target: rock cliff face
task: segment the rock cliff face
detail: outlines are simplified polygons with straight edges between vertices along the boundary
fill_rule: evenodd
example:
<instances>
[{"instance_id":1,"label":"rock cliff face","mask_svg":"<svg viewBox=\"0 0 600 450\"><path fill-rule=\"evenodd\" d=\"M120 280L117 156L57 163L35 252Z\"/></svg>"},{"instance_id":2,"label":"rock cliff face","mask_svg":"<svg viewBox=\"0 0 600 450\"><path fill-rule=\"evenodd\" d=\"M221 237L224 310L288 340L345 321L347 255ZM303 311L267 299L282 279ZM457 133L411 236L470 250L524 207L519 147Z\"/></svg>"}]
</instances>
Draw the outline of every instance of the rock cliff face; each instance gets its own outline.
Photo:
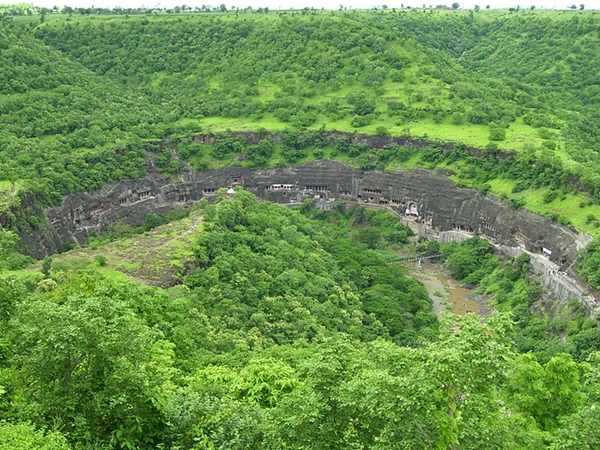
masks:
<instances>
[{"instance_id":1,"label":"rock cliff face","mask_svg":"<svg viewBox=\"0 0 600 450\"><path fill-rule=\"evenodd\" d=\"M592 239L526 210L512 208L496 199L482 194L475 190L458 187L443 175L420 169L405 171L364 171L351 168L340 162L327 161L314 161L298 166L254 171L238 167L183 173L176 178L153 174L138 180L128 180L106 186L96 191L75 194L65 197L62 205L45 210L52 234L43 239L42 245L31 250L39 256L59 249L67 243L81 244L91 232L104 232L118 222L139 226L149 212L166 213L177 207L188 206L201 199L214 197L218 189L239 185L252 192L261 199L285 204L300 203L307 199L317 199L324 206L335 200L345 200L389 209L407 218L413 227L426 233L438 233L451 230L459 230L481 235L493 242L526 249L531 252L545 255L559 265L571 264L577 252Z\"/></svg>"}]
</instances>

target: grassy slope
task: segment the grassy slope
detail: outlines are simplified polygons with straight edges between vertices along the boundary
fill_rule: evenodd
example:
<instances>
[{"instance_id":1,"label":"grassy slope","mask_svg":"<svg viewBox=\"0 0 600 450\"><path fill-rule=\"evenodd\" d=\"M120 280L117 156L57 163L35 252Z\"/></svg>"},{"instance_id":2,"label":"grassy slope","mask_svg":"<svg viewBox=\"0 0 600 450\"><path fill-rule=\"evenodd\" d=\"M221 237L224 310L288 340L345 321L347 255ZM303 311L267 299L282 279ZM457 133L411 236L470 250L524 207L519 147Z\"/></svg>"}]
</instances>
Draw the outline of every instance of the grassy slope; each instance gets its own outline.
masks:
<instances>
[{"instance_id":1,"label":"grassy slope","mask_svg":"<svg viewBox=\"0 0 600 450\"><path fill-rule=\"evenodd\" d=\"M301 68L295 67L295 76L282 82L280 74L269 72L261 74L257 82L258 94L250 97L264 104L282 97L314 106L319 112L326 101L337 100L346 116L338 120L321 112L309 129L317 129L324 125L327 129L374 134L377 127L385 127L393 134L399 134L409 128L415 136L427 136L434 139L459 141L469 145L481 147L489 143L487 126L469 124L453 125L449 116L437 124L430 115L420 118L405 120L390 114L386 105L391 101L400 101L417 110L425 110L433 105L442 109L451 109L456 100L450 97L450 84L432 74L437 64L420 44L397 36L386 48L401 56L406 64L402 67L403 81L395 82L388 75L375 89L354 77L338 78L344 83L338 88L332 89L317 84L308 98L300 93L281 92L289 83L302 90L308 83L300 74ZM325 12L316 17L324 22L322 26L313 25L314 17L309 18L295 16L292 20L311 28L307 34L299 33L296 37L305 39L306 47L300 55L314 51L332 52L343 59L344 68L337 75L342 76L351 72L353 60L350 52L338 51L335 45L316 45L309 35L342 22L352 33L366 25L349 14L341 17ZM234 131L255 130L262 127L274 131L290 128L293 124L279 120L268 112L262 117L243 117L231 118L220 116L201 118L184 112L179 123L196 123L211 131ZM79 18L70 25L75 30L89 30L90 25L95 26L93 37L104 40L110 34L111 26L121 29L136 28L135 24L145 20L147 30L180 20L173 17L158 16L145 18L133 17L128 19L107 17ZM204 79L209 86L215 87L228 83L229 74L224 77L211 68L216 62L208 63L196 56L187 56L188 66L171 65L170 71L154 72L150 85L156 87L164 80L174 79L175 71L182 71L187 80L197 77ZM377 109L371 124L357 128L351 125L353 115L346 96L356 92L364 92L375 100ZM538 145L542 142L534 129L520 122L510 123L506 141L498 143L501 148L517 148L525 144ZM67 55L78 58L87 67L111 77L120 76L115 69L107 73L102 66L102 46L86 40L88 46L84 54L77 48L65 50ZM227 22L237 20L234 14L225 15L187 14L183 23L198 34L187 39L193 43L205 38L197 29L214 23L216 17ZM254 24L257 28L266 27L274 33L282 33L279 16L274 13L267 15L244 15L242 20ZM438 63L447 65L459 83L476 84L480 77L464 70L453 60L447 58ZM252 48L255 42L235 50L245 65L257 64L263 56ZM40 30L48 43L57 43L49 35L61 32L64 22L46 23ZM133 48L126 43L114 42L110 48L112 53L125 49L124 59ZM230 60L231 47L224 45L218 50L227 55L224 59L236 65L235 59ZM387 32L372 26L367 31L387 38ZM159 47L156 42L141 42L134 47L152 46ZM365 49L369 59L378 64L382 62ZM120 61L124 70L133 66L132 62ZM243 86L246 81L241 77L236 82ZM472 104L468 101L462 101L467 108ZM214 72L207 75L202 73L207 70ZM248 40L257 33L254 29ZM367 63L366 70L373 70ZM221 68L227 70L227 64Z\"/></svg>"},{"instance_id":2,"label":"grassy slope","mask_svg":"<svg viewBox=\"0 0 600 450\"><path fill-rule=\"evenodd\" d=\"M53 270L58 271L84 267L89 265L96 264L97 269L111 277L120 278L124 276L150 285L163 286L172 285L183 272L186 263L192 260L193 255L191 249L197 238L198 233L202 232L202 216L199 211L195 211L188 217L156 228L144 234L122 239L101 245L91 245L53 256ZM22 270L6 272L4 276L27 277L41 272L41 262ZM100 255L106 259L106 265L98 266L97 259Z\"/></svg>"}]
</instances>

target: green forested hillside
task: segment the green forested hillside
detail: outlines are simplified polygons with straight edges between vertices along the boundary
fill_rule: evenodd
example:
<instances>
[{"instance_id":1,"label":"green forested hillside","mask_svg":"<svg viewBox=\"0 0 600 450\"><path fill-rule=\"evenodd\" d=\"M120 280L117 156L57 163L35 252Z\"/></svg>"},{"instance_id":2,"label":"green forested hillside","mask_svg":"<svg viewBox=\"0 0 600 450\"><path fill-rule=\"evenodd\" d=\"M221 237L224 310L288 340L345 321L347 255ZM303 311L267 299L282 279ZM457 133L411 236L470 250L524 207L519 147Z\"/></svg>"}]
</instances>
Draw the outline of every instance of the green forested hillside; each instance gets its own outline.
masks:
<instances>
[{"instance_id":1,"label":"green forested hillside","mask_svg":"<svg viewBox=\"0 0 600 450\"><path fill-rule=\"evenodd\" d=\"M96 253L87 261L74 251L14 272L29 261L14 252L19 238L8 229L27 219L34 230L39 220L17 216L22 199L43 206L57 203L67 193L96 188L114 180L143 176L152 158L155 170L174 175L189 167L199 169L235 164L258 168L332 157L364 169L442 168L458 182L590 233L600 236L599 116L597 16L595 12L398 10L261 12L203 8L203 13L122 10L66 9L61 17L54 9L0 20L0 221L0 345L0 449L395 449L592 449L600 446L600 334L595 318L587 318L577 302L566 305L544 303L539 285L529 280L529 256L500 262L489 243L477 237L459 245L407 241L412 233L387 213L337 204L331 213L311 210L307 203L297 211L262 202L240 188L232 197L220 192L215 203L199 202L193 226L166 227L152 237L147 230L165 221L153 214L138 231L119 223L110 234L87 243ZM398 263L399 254L434 253L457 280L478 287L499 312L489 317L434 315L425 289ZM354 133L405 137L404 144L375 149L351 141ZM593 244L585 254L580 273L591 285L600 286L598 246ZM151 287L138 282L168 270L169 288ZM212 134L214 145L204 145L193 139L200 133ZM255 141L230 131L253 131Z\"/></svg>"},{"instance_id":2,"label":"green forested hillside","mask_svg":"<svg viewBox=\"0 0 600 450\"><path fill-rule=\"evenodd\" d=\"M562 128L566 141L566 148L571 158L580 162L597 164L600 146L597 127L598 107L600 101L598 85L600 81L597 68L600 63L598 27L600 16L595 12L520 11L516 13L496 13L489 15L471 12L467 14L430 14L415 11L399 14L397 18L384 17L388 27L401 30L428 46L441 50L455 58L466 69L512 84L516 83L534 96L521 105L527 108L523 121L537 128Z\"/></svg>"},{"instance_id":3,"label":"green forested hillside","mask_svg":"<svg viewBox=\"0 0 600 450\"><path fill-rule=\"evenodd\" d=\"M97 76L77 62L69 59L35 39L27 30L5 21L0 24L0 65L3 69L0 73L0 163L1 183L11 182L13 192L24 189L33 190L42 204L50 204L59 201L65 193L96 188L111 181L142 175L145 161L143 129L168 122L158 106L147 101L142 94L129 91L123 86Z\"/></svg>"},{"instance_id":4,"label":"green forested hillside","mask_svg":"<svg viewBox=\"0 0 600 450\"><path fill-rule=\"evenodd\" d=\"M597 443L599 372L593 330L582 317L569 323L569 333L582 326L574 345L546 342L543 322L523 314L515 325L505 313L486 318L447 316L438 323L422 286L406 276L401 265L388 265L390 244L401 245L410 233L385 212L355 209L349 213L307 212L313 219L281 206L259 202L250 194L239 189L231 201L223 191L215 204L201 204L202 230L192 248L194 257L180 284L168 289L153 288L115 277L105 259L77 269L75 262L45 263L40 271L19 278L0 278L0 448L89 449L112 448L226 449L457 448L593 448ZM458 247L449 245L441 250L457 277L475 280L487 276L487 288L502 295L500 307L526 305L536 297L524 278L528 262L522 257L502 269L485 241L477 238ZM536 352L518 353L528 343L537 343Z\"/></svg>"},{"instance_id":5,"label":"green forested hillside","mask_svg":"<svg viewBox=\"0 0 600 450\"><path fill-rule=\"evenodd\" d=\"M44 203L54 202L64 193L89 188L120 177L141 175L146 151L163 151L149 143L165 137L190 139L197 132L331 130L424 138L484 149L485 167L500 168L491 172L459 152L433 162L455 171L461 183L478 187L596 235L600 208L579 208L599 196L597 119L599 99L596 94L597 40L595 12L390 10L384 11L311 11L258 14L247 11L220 13L121 16L76 14L63 19L18 25L3 23L7 63L14 67L3 88L2 117L13 149L3 168L5 186L33 184ZM207 167L214 163L182 144L181 150L194 167ZM282 163L267 156L253 163L256 167ZM495 155L502 149L507 168L524 167L507 173ZM306 157L344 157L324 149ZM390 158L381 168L400 167L406 161ZM224 161L232 164L234 156L245 151L243 146L230 152ZM410 164L431 165L426 155ZM20 167L35 167L35 180ZM30 77L20 69L29 65L36 68ZM45 155L52 155L52 170ZM356 165L367 164L358 157Z\"/></svg>"},{"instance_id":6,"label":"green forested hillside","mask_svg":"<svg viewBox=\"0 0 600 450\"><path fill-rule=\"evenodd\" d=\"M517 107L532 96L518 86L511 86L501 81L492 82L465 70L453 59L379 23L377 16L323 13L306 17L272 16L260 17L234 16L228 17L192 16L170 20L154 19L87 21L78 24L48 23L36 30L36 35L50 45L61 50L97 73L125 83L136 85L164 100L168 99L182 116L191 119L214 116L270 123L275 119L280 123L301 127L317 124L337 125L346 129L358 129L377 124L400 130L412 121L487 125L490 121L511 123L517 118ZM475 95L462 93L480 83Z\"/></svg>"}]
</instances>

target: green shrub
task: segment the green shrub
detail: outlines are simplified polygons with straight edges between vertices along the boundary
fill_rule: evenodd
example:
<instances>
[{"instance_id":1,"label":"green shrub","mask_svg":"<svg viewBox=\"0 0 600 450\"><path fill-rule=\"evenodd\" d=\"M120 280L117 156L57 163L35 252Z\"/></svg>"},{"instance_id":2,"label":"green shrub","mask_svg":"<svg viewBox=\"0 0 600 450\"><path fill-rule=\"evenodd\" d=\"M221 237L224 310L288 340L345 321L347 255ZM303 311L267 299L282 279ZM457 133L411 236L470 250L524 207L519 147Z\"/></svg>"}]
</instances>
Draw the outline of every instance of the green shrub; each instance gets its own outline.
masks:
<instances>
[{"instance_id":1,"label":"green shrub","mask_svg":"<svg viewBox=\"0 0 600 450\"><path fill-rule=\"evenodd\" d=\"M108 261L105 255L96 255L94 259L96 264L101 267L105 267L106 266Z\"/></svg>"}]
</instances>

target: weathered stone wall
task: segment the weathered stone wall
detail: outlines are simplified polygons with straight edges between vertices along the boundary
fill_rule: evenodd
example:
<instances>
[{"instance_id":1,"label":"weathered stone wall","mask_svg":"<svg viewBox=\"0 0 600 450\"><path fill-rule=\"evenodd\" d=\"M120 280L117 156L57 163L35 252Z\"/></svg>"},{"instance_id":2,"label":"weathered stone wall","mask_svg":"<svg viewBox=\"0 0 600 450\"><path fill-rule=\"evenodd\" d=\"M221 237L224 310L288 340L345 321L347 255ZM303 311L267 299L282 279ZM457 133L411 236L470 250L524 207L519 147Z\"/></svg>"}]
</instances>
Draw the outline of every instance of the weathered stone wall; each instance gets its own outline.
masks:
<instances>
[{"instance_id":1,"label":"weathered stone wall","mask_svg":"<svg viewBox=\"0 0 600 450\"><path fill-rule=\"evenodd\" d=\"M577 300L582 305L588 316L596 318L600 309L600 299L595 298L586 286L577 281L576 276L571 270L567 269L567 272L557 265L544 255L529 252L531 271L542 287L546 296L551 299L560 301L564 303L568 303L573 300ZM505 258L515 258L527 251L522 248L499 245L496 248L496 253Z\"/></svg>"},{"instance_id":2,"label":"weathered stone wall","mask_svg":"<svg viewBox=\"0 0 600 450\"><path fill-rule=\"evenodd\" d=\"M465 241L473 237L472 234L461 231L452 230L450 231L446 231L439 233L438 241L441 243L460 243Z\"/></svg>"},{"instance_id":3,"label":"weathered stone wall","mask_svg":"<svg viewBox=\"0 0 600 450\"><path fill-rule=\"evenodd\" d=\"M550 259L560 265L569 265L576 256L577 251L589 243L591 238L528 211L511 207L490 196L486 196L473 189L460 188L442 174L420 169L401 171L366 171L354 169L336 161L313 161L299 166L252 171L245 168L233 167L197 172L192 170L177 177L170 177L154 174L138 180L128 180L106 186L95 191L66 196L62 205L46 209L46 215L51 226L52 237L45 240L44 247L50 251L57 250L68 242L81 244L91 232L103 232L119 221L134 226L141 225L149 212L166 213L179 206L188 206L201 199L213 197L218 189L239 184L262 199L280 203L299 203L306 199L319 199L324 202L342 200L383 207L407 216L417 232L437 234L453 230L477 234L487 238L492 242L525 249L534 253L551 252Z\"/></svg>"}]
</instances>

